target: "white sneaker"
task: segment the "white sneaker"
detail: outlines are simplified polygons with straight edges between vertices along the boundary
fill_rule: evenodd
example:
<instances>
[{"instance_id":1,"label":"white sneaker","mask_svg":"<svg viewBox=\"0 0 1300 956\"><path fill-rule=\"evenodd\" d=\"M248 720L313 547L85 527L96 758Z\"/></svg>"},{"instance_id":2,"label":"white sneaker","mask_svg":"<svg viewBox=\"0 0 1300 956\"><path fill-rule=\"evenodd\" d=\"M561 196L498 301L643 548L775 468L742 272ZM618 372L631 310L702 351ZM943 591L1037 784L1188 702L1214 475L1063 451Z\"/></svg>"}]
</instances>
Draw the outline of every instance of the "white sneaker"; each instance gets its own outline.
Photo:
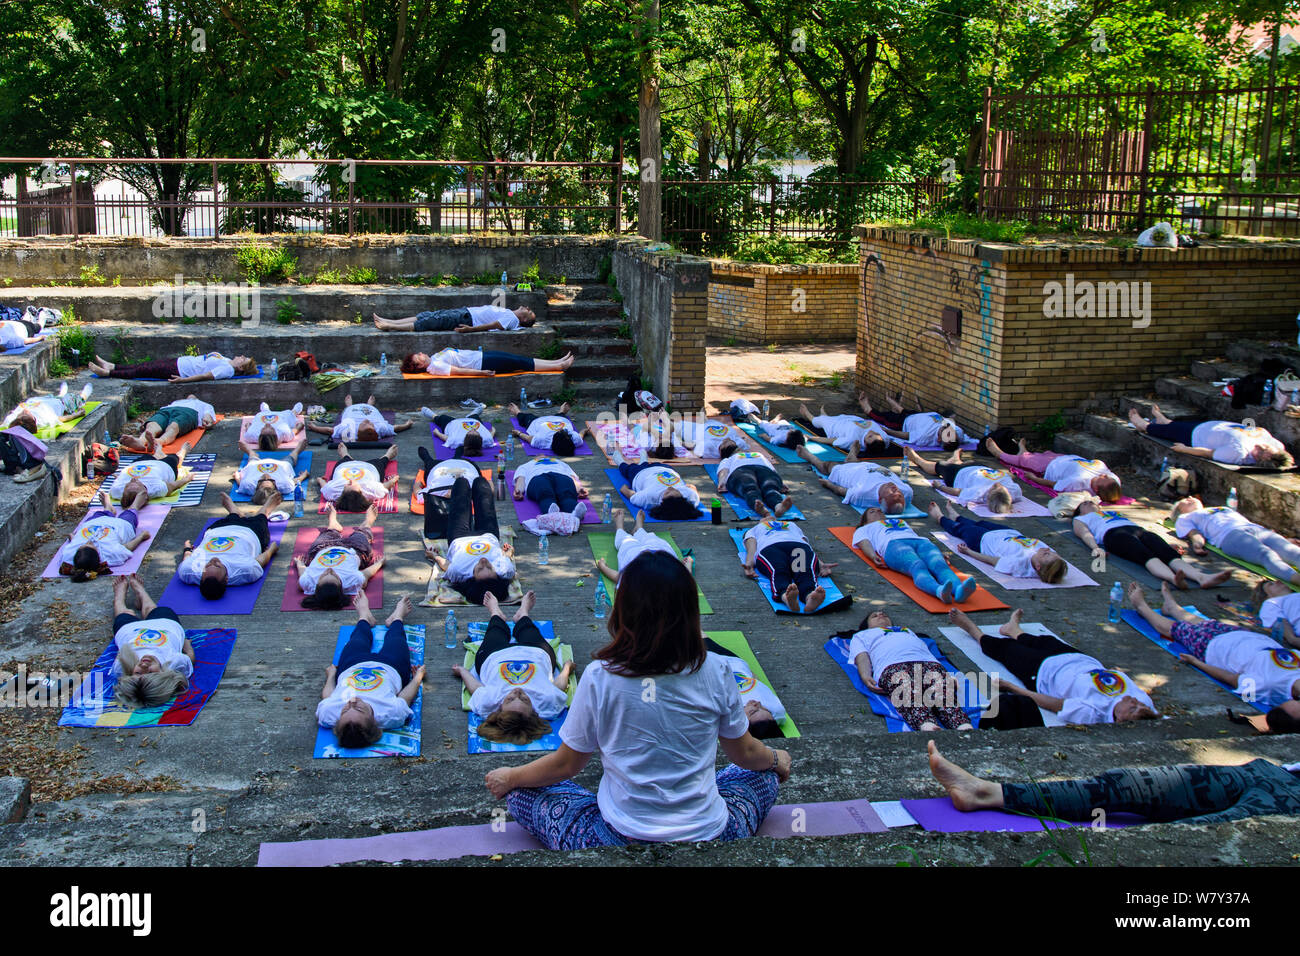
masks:
<instances>
[{"instance_id":1,"label":"white sneaker","mask_svg":"<svg viewBox=\"0 0 1300 956\"><path fill-rule=\"evenodd\" d=\"M548 509L548 514L553 514L560 513L558 503L553 502Z\"/></svg>"},{"instance_id":2,"label":"white sneaker","mask_svg":"<svg viewBox=\"0 0 1300 956\"><path fill-rule=\"evenodd\" d=\"M479 403L472 398L466 398L461 401L461 406L467 408L471 408L477 406Z\"/></svg>"},{"instance_id":3,"label":"white sneaker","mask_svg":"<svg viewBox=\"0 0 1300 956\"><path fill-rule=\"evenodd\" d=\"M303 410L303 404L300 402L296 402L292 409L292 410L295 415L301 415Z\"/></svg>"},{"instance_id":4,"label":"white sneaker","mask_svg":"<svg viewBox=\"0 0 1300 956\"><path fill-rule=\"evenodd\" d=\"M264 413L271 411L267 402L262 402L259 410Z\"/></svg>"},{"instance_id":5,"label":"white sneaker","mask_svg":"<svg viewBox=\"0 0 1300 956\"><path fill-rule=\"evenodd\" d=\"M56 397L62 398L67 396L68 390L68 386L66 381L60 384L59 390Z\"/></svg>"},{"instance_id":6,"label":"white sneaker","mask_svg":"<svg viewBox=\"0 0 1300 956\"><path fill-rule=\"evenodd\" d=\"M615 465L617 466L625 463L625 460L618 445L614 445L612 449L612 455Z\"/></svg>"},{"instance_id":7,"label":"white sneaker","mask_svg":"<svg viewBox=\"0 0 1300 956\"><path fill-rule=\"evenodd\" d=\"M80 391L80 395L83 401L89 400L89 399L93 393L93 383L87 382Z\"/></svg>"},{"instance_id":8,"label":"white sneaker","mask_svg":"<svg viewBox=\"0 0 1300 956\"><path fill-rule=\"evenodd\" d=\"M588 509L588 503L584 500L580 500L573 510L572 514L579 519L580 523L586 514Z\"/></svg>"},{"instance_id":9,"label":"white sneaker","mask_svg":"<svg viewBox=\"0 0 1300 956\"><path fill-rule=\"evenodd\" d=\"M425 407L420 408L420 414L429 421L432 421L437 417L431 408Z\"/></svg>"}]
</instances>

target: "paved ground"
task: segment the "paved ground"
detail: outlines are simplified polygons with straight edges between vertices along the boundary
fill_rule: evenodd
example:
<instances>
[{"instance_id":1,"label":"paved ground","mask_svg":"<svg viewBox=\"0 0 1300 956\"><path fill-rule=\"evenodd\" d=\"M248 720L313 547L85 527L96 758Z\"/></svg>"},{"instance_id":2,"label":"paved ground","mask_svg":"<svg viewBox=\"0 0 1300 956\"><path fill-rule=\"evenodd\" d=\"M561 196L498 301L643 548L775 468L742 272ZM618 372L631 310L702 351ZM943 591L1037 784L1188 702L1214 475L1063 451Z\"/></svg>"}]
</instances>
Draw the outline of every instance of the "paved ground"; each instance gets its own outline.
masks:
<instances>
[{"instance_id":1,"label":"paved ground","mask_svg":"<svg viewBox=\"0 0 1300 956\"><path fill-rule=\"evenodd\" d=\"M307 518L294 520L252 616L222 619L191 616L188 626L237 626L238 642L223 682L196 723L188 729L53 732L53 712L0 711L0 774L19 772L32 777L34 814L0 861L250 862L259 839L330 835L485 819L493 802L475 781L502 758L465 755L465 717L450 667L462 654L441 647L442 610L418 607L410 620L429 626L422 760L313 761L314 708L339 625L356 619L350 613L279 613L294 528L316 523L310 508ZM742 629L804 735L790 744L797 772L783 798L815 800L867 795L877 800L930 794L919 735L890 735L820 647L830 632L855 628L871 607L888 607L896 623L935 635L945 619L920 610L828 535L828 526L855 524L857 515L817 485L807 465L782 469L807 519L805 528L825 559L840 562L834 577L855 600L849 610L813 617L776 617L742 573L726 530L704 524L672 526L678 545L696 549L698 575L715 611L705 629ZM1220 717L1232 698L1129 629L1105 623L1108 583L1129 576L1111 569L1097 588L995 594L1022 602L1029 621L1038 621L1146 685L1169 720L1140 726L948 736L952 748L997 773L1089 772L1148 756L1148 762L1200 760L1236 763L1257 755L1296 759L1287 742L1244 740ZM109 640L110 580L37 582L35 578L81 510L50 526L9 576L0 658L85 669ZM794 415L799 400L834 402L839 394L826 379L852 362L851 350L799 349L780 354L722 348L710 365L709 399L729 397L740 380L751 397L773 396L776 410ZM603 628L592 617L591 554L584 536L551 541L549 565L538 567L535 538L520 530L518 566L521 579L540 594L535 617L550 618L581 664L604 640ZM404 591L421 598L429 575L418 534L420 520L406 509L418 444L429 442L423 421L399 436L402 504L399 514L385 516L384 617ZM203 504L173 510L139 574L155 597L171 578L182 542L220 512L219 495L236 463L234 416L208 433L197 450L221 454ZM151 827L148 839L88 843L50 830L54 821L110 819L116 804L94 791L162 790L138 825ZM823 844L798 851L800 861L888 862L899 841L846 844L841 858ZM991 836L952 853L949 862L1016 862L1030 856ZM1252 825L1250 850L1236 846L1228 861L1284 859L1267 826ZM1228 587L1187 594L1188 601L1212 612L1216 594L1244 601L1247 575L1239 571ZM598 501L606 487L600 454L575 465ZM215 831L200 841L179 823L201 808ZM1083 547L1067 535L1054 542L1073 563L1087 565ZM763 851L740 848L707 862L754 862ZM461 623L487 619L484 610L457 609ZM1032 518L1017 524L1038 536L1051 529ZM147 823L148 811L167 817L174 832ZM312 473L322 475L329 453L318 447ZM977 615L980 623L1004 620L1004 611ZM702 469L683 469L687 479L704 484ZM1151 862L1161 862L1158 841L1149 841ZM921 507L933 493L917 485ZM509 502L502 518L516 523ZM954 649L954 663L970 666Z\"/></svg>"}]
</instances>

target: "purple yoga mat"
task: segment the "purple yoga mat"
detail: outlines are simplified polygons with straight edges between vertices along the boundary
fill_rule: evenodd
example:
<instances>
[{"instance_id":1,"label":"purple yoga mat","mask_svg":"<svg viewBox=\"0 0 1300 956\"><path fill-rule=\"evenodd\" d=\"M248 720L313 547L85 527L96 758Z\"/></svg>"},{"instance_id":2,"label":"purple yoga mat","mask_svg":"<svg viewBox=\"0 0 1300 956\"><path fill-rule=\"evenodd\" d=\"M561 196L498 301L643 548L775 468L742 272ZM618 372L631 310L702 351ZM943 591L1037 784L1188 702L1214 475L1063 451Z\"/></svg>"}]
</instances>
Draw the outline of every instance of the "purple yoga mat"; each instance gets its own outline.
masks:
<instances>
[{"instance_id":1,"label":"purple yoga mat","mask_svg":"<svg viewBox=\"0 0 1300 956\"><path fill-rule=\"evenodd\" d=\"M526 442L521 445L525 455L532 457L552 454L551 450L538 448ZM594 454L592 449L583 438L576 446L574 456L590 456ZM526 429L521 426L517 417L511 417L512 427L526 433ZM581 432L575 426L574 430Z\"/></svg>"},{"instance_id":2,"label":"purple yoga mat","mask_svg":"<svg viewBox=\"0 0 1300 956\"><path fill-rule=\"evenodd\" d=\"M436 434L436 425L431 421L429 425L435 459L440 461L455 458L456 454L455 450L448 447ZM485 446L482 454L476 457L461 456L465 461L484 462L495 461L499 445Z\"/></svg>"},{"instance_id":3,"label":"purple yoga mat","mask_svg":"<svg viewBox=\"0 0 1300 956\"><path fill-rule=\"evenodd\" d=\"M996 810L958 811L947 796L918 800L902 800L901 803L923 829L934 832L1041 832L1046 828L1063 829L1093 826L1092 821L1076 822L1039 820L1039 818ZM1106 816L1106 828L1122 828L1146 822L1144 818L1129 813L1113 813Z\"/></svg>"},{"instance_id":4,"label":"purple yoga mat","mask_svg":"<svg viewBox=\"0 0 1300 956\"><path fill-rule=\"evenodd\" d=\"M505 472L506 487L511 494L517 516L522 523L522 521L539 517L541 513L539 506L530 499L518 500L513 500L514 477L515 473L513 469ZM583 524L600 524L600 506L589 498L579 500L586 500L588 507L582 521Z\"/></svg>"},{"instance_id":5,"label":"purple yoga mat","mask_svg":"<svg viewBox=\"0 0 1300 956\"><path fill-rule=\"evenodd\" d=\"M544 848L517 823L509 822L498 833L489 823L348 839L332 839L279 843L261 843L257 866L324 866L357 861L396 862L408 860L441 860L467 856L489 856ZM800 805L781 805L773 808L756 835L778 839L795 836L824 836L886 831L886 827L867 800L849 801Z\"/></svg>"},{"instance_id":6,"label":"purple yoga mat","mask_svg":"<svg viewBox=\"0 0 1300 956\"><path fill-rule=\"evenodd\" d=\"M160 606L170 607L179 614L198 614L221 615L251 614L265 582L271 565L256 582L228 588L223 596L214 602L201 597L198 586L183 582L179 577L179 572L175 573L158 601ZM269 538L274 543L281 543L288 521L269 522ZM213 519L206 524L195 541L199 540L217 519Z\"/></svg>"}]
</instances>

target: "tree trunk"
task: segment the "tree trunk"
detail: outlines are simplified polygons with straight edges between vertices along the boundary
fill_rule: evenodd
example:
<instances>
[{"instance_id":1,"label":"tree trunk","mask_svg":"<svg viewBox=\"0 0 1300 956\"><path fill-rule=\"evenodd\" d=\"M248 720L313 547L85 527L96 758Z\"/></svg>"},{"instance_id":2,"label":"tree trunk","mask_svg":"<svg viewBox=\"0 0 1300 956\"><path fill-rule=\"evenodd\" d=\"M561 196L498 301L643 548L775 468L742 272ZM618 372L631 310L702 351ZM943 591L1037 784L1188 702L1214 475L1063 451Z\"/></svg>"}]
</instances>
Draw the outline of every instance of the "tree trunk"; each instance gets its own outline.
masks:
<instances>
[{"instance_id":1,"label":"tree trunk","mask_svg":"<svg viewBox=\"0 0 1300 956\"><path fill-rule=\"evenodd\" d=\"M655 241L662 240L662 155L659 75L659 56L656 48L660 17L660 0L642 0L642 20L638 23L636 32L639 49L640 71L639 113L640 151L639 234Z\"/></svg>"},{"instance_id":2,"label":"tree trunk","mask_svg":"<svg viewBox=\"0 0 1300 956\"><path fill-rule=\"evenodd\" d=\"M712 125L710 121L705 119L699 134L697 148L697 179L702 182L709 180L710 176L712 145Z\"/></svg>"}]
</instances>

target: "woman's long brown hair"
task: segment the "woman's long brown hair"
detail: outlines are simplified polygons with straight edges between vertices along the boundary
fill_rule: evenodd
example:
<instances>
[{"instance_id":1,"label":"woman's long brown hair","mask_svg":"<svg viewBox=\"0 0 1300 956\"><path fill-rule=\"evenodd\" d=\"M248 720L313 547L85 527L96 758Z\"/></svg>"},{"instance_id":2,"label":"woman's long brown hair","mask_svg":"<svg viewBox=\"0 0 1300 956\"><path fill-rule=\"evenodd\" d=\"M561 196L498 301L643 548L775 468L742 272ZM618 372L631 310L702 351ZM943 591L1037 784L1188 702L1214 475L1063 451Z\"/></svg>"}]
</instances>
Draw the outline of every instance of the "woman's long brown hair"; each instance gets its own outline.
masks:
<instances>
[{"instance_id":1,"label":"woman's long brown hair","mask_svg":"<svg viewBox=\"0 0 1300 956\"><path fill-rule=\"evenodd\" d=\"M701 627L696 581L680 560L665 551L642 553L621 572L616 599L607 624L612 641L593 654L593 659L606 662L611 673L632 677L694 672L704 663L706 652Z\"/></svg>"}]
</instances>

